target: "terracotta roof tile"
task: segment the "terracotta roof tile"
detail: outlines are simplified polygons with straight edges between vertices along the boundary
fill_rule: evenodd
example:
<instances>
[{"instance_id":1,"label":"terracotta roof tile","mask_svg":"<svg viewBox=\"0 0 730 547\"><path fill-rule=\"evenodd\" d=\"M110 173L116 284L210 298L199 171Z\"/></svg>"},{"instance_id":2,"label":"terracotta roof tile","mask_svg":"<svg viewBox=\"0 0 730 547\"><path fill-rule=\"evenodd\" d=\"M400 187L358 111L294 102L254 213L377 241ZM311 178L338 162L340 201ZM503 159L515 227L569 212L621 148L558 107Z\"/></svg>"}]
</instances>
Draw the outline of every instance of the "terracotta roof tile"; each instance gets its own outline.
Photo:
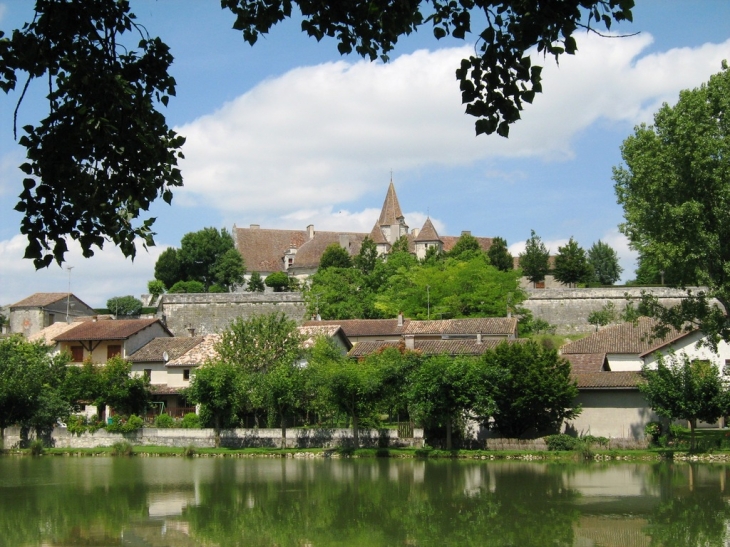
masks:
<instances>
[{"instance_id":1,"label":"terracotta roof tile","mask_svg":"<svg viewBox=\"0 0 730 547\"><path fill-rule=\"evenodd\" d=\"M78 324L73 328L61 334L54 339L57 341L107 340L120 340L125 339L155 323L160 323L159 319L132 319L126 320L86 321Z\"/></svg>"},{"instance_id":2,"label":"terracotta roof tile","mask_svg":"<svg viewBox=\"0 0 730 547\"><path fill-rule=\"evenodd\" d=\"M404 319L403 326L398 327L398 319L355 319L351 320L305 321L302 326L336 325L340 326L348 338L362 336L377 336L381 335L398 336L402 335L410 320Z\"/></svg>"},{"instance_id":3,"label":"terracotta roof tile","mask_svg":"<svg viewBox=\"0 0 730 547\"><path fill-rule=\"evenodd\" d=\"M585 338L564 345L561 349L561 354L592 353L640 354L661 346L670 341L687 335L687 333L680 333L672 329L664 339L653 338L653 327L657 324L653 319L641 318L635 324L631 322L606 327Z\"/></svg>"},{"instance_id":4,"label":"terracotta roof tile","mask_svg":"<svg viewBox=\"0 0 730 547\"><path fill-rule=\"evenodd\" d=\"M480 333L490 335L508 335L516 333L517 322L517 318L472 318L468 319L457 319L422 321L411 321L403 334L424 335L464 335Z\"/></svg>"},{"instance_id":5,"label":"terracotta roof tile","mask_svg":"<svg viewBox=\"0 0 730 547\"><path fill-rule=\"evenodd\" d=\"M322 322L315 322L321 324L301 326L297 328L302 338L302 348L309 348L313 346L316 338L320 336L330 337L341 336L349 350L352 346L352 345L339 324L329 324L323 325Z\"/></svg>"},{"instance_id":6,"label":"terracotta roof tile","mask_svg":"<svg viewBox=\"0 0 730 547\"><path fill-rule=\"evenodd\" d=\"M163 354L167 352L168 356L168 361L176 359L202 342L205 338L200 336L196 337L159 337L152 340L127 358L132 362L164 362Z\"/></svg>"},{"instance_id":7,"label":"terracotta roof tile","mask_svg":"<svg viewBox=\"0 0 730 547\"><path fill-rule=\"evenodd\" d=\"M348 251L351 256L359 254L361 245L366 235L361 233L327 232L316 232L314 238L303 243L298 249L293 261L293 267L306 268L317 268L324 252L327 247L332 244L340 244L340 235L347 235L349 238L349 246Z\"/></svg>"},{"instance_id":8,"label":"terracotta roof tile","mask_svg":"<svg viewBox=\"0 0 730 547\"><path fill-rule=\"evenodd\" d=\"M69 293L36 293L20 301L10 305L11 308L16 307L41 307L49 305L69 297Z\"/></svg>"},{"instance_id":9,"label":"terracotta roof tile","mask_svg":"<svg viewBox=\"0 0 730 547\"><path fill-rule=\"evenodd\" d=\"M443 251L446 252L450 251L455 245L459 238L459 236L441 236L440 238L443 244ZM480 246L483 251L488 251L492 244L492 238L484 237L475 237Z\"/></svg>"},{"instance_id":10,"label":"terracotta roof tile","mask_svg":"<svg viewBox=\"0 0 730 547\"><path fill-rule=\"evenodd\" d=\"M399 224L398 219L404 217L400 207L393 183L391 181L388 188L385 199L383 204L378 222L378 225L392 225Z\"/></svg>"},{"instance_id":11,"label":"terracotta roof tile","mask_svg":"<svg viewBox=\"0 0 730 547\"><path fill-rule=\"evenodd\" d=\"M384 244L388 245L388 242L383 234L379 224L377 222L373 228L369 235L370 239L371 239L377 244Z\"/></svg>"},{"instance_id":12,"label":"terracotta roof tile","mask_svg":"<svg viewBox=\"0 0 730 547\"><path fill-rule=\"evenodd\" d=\"M453 356L461 355L470 356L476 356L480 355L504 342L509 343L523 343L526 339L505 340L501 339L484 339L481 344L470 338L469 340L414 340L414 350L426 355L438 355L445 354ZM349 358L363 357L389 347L404 347L403 341L365 341L356 344L348 354Z\"/></svg>"},{"instance_id":13,"label":"terracotta roof tile","mask_svg":"<svg viewBox=\"0 0 730 547\"><path fill-rule=\"evenodd\" d=\"M184 388L182 387L172 387L166 384L150 384L150 391L155 395L176 395L181 393Z\"/></svg>"},{"instance_id":14,"label":"terracotta roof tile","mask_svg":"<svg viewBox=\"0 0 730 547\"><path fill-rule=\"evenodd\" d=\"M572 375L577 381L578 389L585 389L636 388L642 380L640 372L607 372L580 373Z\"/></svg>"},{"instance_id":15,"label":"terracotta roof tile","mask_svg":"<svg viewBox=\"0 0 730 547\"><path fill-rule=\"evenodd\" d=\"M169 361L166 365L168 367L189 367L202 365L207 361L217 358L218 354L215 348L221 337L219 334L210 334L203 337L202 341L178 357Z\"/></svg>"},{"instance_id":16,"label":"terracotta roof tile","mask_svg":"<svg viewBox=\"0 0 730 547\"><path fill-rule=\"evenodd\" d=\"M419 232L413 241L422 241L426 242L431 241L441 241L435 228L429 217L428 217L425 222L422 228Z\"/></svg>"},{"instance_id":17,"label":"terracotta roof tile","mask_svg":"<svg viewBox=\"0 0 730 547\"><path fill-rule=\"evenodd\" d=\"M237 228L235 230L236 247L243 257L247 271L270 272L283 271L283 256L288 249L301 247L309 239L306 230L287 230L251 228Z\"/></svg>"},{"instance_id":18,"label":"terracotta roof tile","mask_svg":"<svg viewBox=\"0 0 730 547\"><path fill-rule=\"evenodd\" d=\"M561 356L571 363L573 373L591 373L602 372L606 355L603 353L596 353L594 354L566 354Z\"/></svg>"},{"instance_id":19,"label":"terracotta roof tile","mask_svg":"<svg viewBox=\"0 0 730 547\"><path fill-rule=\"evenodd\" d=\"M55 344L55 338L65 332L77 326L78 323L57 322L29 336L28 341L33 342L40 341L47 345L51 345Z\"/></svg>"}]
</instances>

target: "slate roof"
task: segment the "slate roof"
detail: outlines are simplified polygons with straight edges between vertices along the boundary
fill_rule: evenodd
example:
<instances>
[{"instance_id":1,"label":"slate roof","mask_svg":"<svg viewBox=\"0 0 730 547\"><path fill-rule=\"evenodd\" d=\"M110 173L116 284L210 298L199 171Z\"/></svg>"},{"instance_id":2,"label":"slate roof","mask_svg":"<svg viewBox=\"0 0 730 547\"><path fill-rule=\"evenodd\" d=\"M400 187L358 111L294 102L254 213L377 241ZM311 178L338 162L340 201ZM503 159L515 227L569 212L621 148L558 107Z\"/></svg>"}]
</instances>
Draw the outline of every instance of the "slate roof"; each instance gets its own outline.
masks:
<instances>
[{"instance_id":1,"label":"slate roof","mask_svg":"<svg viewBox=\"0 0 730 547\"><path fill-rule=\"evenodd\" d=\"M22 307L44 307L69 297L69 293L36 293L20 301L10 305L9 308Z\"/></svg>"},{"instance_id":2,"label":"slate roof","mask_svg":"<svg viewBox=\"0 0 730 547\"><path fill-rule=\"evenodd\" d=\"M410 321L403 334L424 335L431 335L435 334L444 335L474 335L478 333L490 335L508 335L516 333L517 323L517 318L472 318L468 319L457 319L422 321Z\"/></svg>"},{"instance_id":3,"label":"slate roof","mask_svg":"<svg viewBox=\"0 0 730 547\"><path fill-rule=\"evenodd\" d=\"M393 183L391 181L388 188L385 199L383 204L378 222L378 226L387 225L392 225L399 224L398 219L404 217L400 207Z\"/></svg>"},{"instance_id":4,"label":"slate roof","mask_svg":"<svg viewBox=\"0 0 730 547\"><path fill-rule=\"evenodd\" d=\"M77 326L78 323L57 322L29 336L28 341L33 342L40 341L48 345L53 345L55 342L55 338L65 332Z\"/></svg>"},{"instance_id":5,"label":"slate roof","mask_svg":"<svg viewBox=\"0 0 730 547\"><path fill-rule=\"evenodd\" d=\"M596 353L594 354L565 354L560 355L571 363L573 373L591 373L602 372L606 356L606 353Z\"/></svg>"},{"instance_id":6,"label":"slate roof","mask_svg":"<svg viewBox=\"0 0 730 547\"><path fill-rule=\"evenodd\" d=\"M159 337L152 340L127 358L132 362L164 362L163 353L167 352L168 356L168 361L173 360L178 358L199 344L205 339L202 335L195 337Z\"/></svg>"},{"instance_id":7,"label":"slate roof","mask_svg":"<svg viewBox=\"0 0 730 547\"><path fill-rule=\"evenodd\" d=\"M111 320L97 321L86 321L81 323L56 337L56 341L111 340L121 340L126 339L155 323L159 323L165 331L170 332L158 319L150 319Z\"/></svg>"},{"instance_id":8,"label":"slate roof","mask_svg":"<svg viewBox=\"0 0 730 547\"><path fill-rule=\"evenodd\" d=\"M612 372L606 371L604 372L582 373L572 375L576 380L579 389L619 389L636 388L643 380L640 372L626 371Z\"/></svg>"},{"instance_id":9,"label":"slate roof","mask_svg":"<svg viewBox=\"0 0 730 547\"><path fill-rule=\"evenodd\" d=\"M638 355L653 350L679 338L686 336L689 333L681 333L673 329L662 339L653 338L653 328L656 324L655 320L647 318L640 318L636 324L629 322L606 327L585 338L564 345L561 349L561 354L591 353L634 354Z\"/></svg>"},{"instance_id":10,"label":"slate roof","mask_svg":"<svg viewBox=\"0 0 730 547\"><path fill-rule=\"evenodd\" d=\"M340 235L345 234L349 236L349 246L348 251L351 256L359 254L362 242L366 236L366 234L350 232L316 232L313 238L303 243L299 248L293 260L292 266L302 268L317 268L321 258L326 248L332 244L340 245Z\"/></svg>"},{"instance_id":11,"label":"slate roof","mask_svg":"<svg viewBox=\"0 0 730 547\"><path fill-rule=\"evenodd\" d=\"M372 336L398 336L402 335L410 320L404 319L403 326L398 327L398 319L354 319L350 320L305 321L302 326L313 326L336 325L341 327L347 337Z\"/></svg>"},{"instance_id":12,"label":"slate roof","mask_svg":"<svg viewBox=\"0 0 730 547\"><path fill-rule=\"evenodd\" d=\"M202 337L202 341L178 357L169 360L166 365L168 367L190 367L202 365L207 361L215 359L218 355L215 349L216 344L220 341L221 336L218 334L210 334Z\"/></svg>"},{"instance_id":13,"label":"slate roof","mask_svg":"<svg viewBox=\"0 0 730 547\"><path fill-rule=\"evenodd\" d=\"M469 356L476 356L480 355L504 342L511 343L523 343L526 339L513 340L493 339L487 339L478 344L476 340L470 339L466 340L414 340L414 350L426 355L439 355L444 354L454 356L460 355ZM356 344L348 354L349 357L355 358L364 357L370 354L375 353L389 347L402 348L406 347L402 341L365 341Z\"/></svg>"},{"instance_id":14,"label":"slate roof","mask_svg":"<svg viewBox=\"0 0 730 547\"><path fill-rule=\"evenodd\" d=\"M425 242L434 241L441 241L437 232L429 216L425 222L422 228L419 232L414 241L421 241Z\"/></svg>"}]
</instances>

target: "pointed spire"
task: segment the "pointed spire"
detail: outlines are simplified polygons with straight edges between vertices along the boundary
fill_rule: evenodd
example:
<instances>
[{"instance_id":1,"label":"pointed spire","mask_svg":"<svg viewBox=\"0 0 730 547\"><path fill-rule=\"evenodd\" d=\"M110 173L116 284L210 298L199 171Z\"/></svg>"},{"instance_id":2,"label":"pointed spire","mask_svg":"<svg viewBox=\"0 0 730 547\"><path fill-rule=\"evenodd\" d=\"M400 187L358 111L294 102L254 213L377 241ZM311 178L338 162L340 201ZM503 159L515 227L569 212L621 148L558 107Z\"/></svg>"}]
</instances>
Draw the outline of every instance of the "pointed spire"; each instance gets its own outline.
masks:
<instances>
[{"instance_id":1,"label":"pointed spire","mask_svg":"<svg viewBox=\"0 0 730 547\"><path fill-rule=\"evenodd\" d=\"M381 212L378 222L378 226L389 225L387 226L400 224L399 219L403 218L403 216L393 184L392 180L391 180Z\"/></svg>"},{"instance_id":2,"label":"pointed spire","mask_svg":"<svg viewBox=\"0 0 730 547\"><path fill-rule=\"evenodd\" d=\"M441 242L440 238L434 226L429 217L428 217L418 235L415 239L415 241L422 241L426 242L431 241L436 241Z\"/></svg>"},{"instance_id":3,"label":"pointed spire","mask_svg":"<svg viewBox=\"0 0 730 547\"><path fill-rule=\"evenodd\" d=\"M387 240L386 240L378 223L376 223L373 228L369 236L372 241L377 244L388 244Z\"/></svg>"}]
</instances>

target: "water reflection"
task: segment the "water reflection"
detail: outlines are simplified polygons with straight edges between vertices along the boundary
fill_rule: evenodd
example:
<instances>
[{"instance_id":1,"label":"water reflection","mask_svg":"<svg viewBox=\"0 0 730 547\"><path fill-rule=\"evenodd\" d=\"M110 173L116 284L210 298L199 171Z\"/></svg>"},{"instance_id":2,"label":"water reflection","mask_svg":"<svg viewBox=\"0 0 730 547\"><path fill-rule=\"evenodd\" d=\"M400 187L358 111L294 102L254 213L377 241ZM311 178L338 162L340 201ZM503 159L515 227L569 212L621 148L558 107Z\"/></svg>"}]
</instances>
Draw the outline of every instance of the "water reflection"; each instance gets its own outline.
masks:
<instances>
[{"instance_id":1,"label":"water reflection","mask_svg":"<svg viewBox=\"0 0 730 547\"><path fill-rule=\"evenodd\" d=\"M374 460L266 460L151 458L26 458L0 457L0 545L31 546L123 545L128 546L271 546L390 545L433 546L437 545L623 547L640 546L705 547L726 545L730 516L726 486L729 468L723 465L653 464L575 465Z\"/></svg>"}]
</instances>

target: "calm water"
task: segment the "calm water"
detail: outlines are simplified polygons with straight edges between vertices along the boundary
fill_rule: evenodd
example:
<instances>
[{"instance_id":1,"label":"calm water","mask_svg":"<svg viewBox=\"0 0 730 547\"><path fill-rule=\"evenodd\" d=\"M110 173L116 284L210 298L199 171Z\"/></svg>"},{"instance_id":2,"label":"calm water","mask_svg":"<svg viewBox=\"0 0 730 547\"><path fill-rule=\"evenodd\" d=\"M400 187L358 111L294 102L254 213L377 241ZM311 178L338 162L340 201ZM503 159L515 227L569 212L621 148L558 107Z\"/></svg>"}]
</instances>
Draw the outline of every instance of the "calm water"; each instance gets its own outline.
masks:
<instances>
[{"instance_id":1,"label":"calm water","mask_svg":"<svg viewBox=\"0 0 730 547\"><path fill-rule=\"evenodd\" d=\"M656 464L568 465L514 463L440 462L385 460L319 460L136 458L77 458L47 457L0 457L0 545L6 546L311 546L444 546L645 546L729 546L730 500L730 466L721 465Z\"/></svg>"}]
</instances>

